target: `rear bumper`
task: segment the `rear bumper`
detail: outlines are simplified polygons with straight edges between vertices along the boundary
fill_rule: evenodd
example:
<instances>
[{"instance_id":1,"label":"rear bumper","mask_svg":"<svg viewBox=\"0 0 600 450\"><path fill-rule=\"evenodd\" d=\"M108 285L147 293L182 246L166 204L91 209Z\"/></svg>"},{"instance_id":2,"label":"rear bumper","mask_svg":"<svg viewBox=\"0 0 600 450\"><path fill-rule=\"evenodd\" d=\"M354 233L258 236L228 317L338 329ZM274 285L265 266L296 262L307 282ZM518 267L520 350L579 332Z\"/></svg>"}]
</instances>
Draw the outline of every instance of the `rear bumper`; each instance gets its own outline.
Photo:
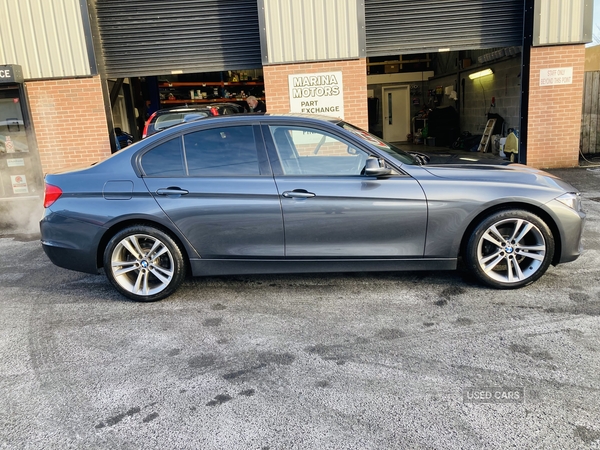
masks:
<instances>
[{"instance_id":1,"label":"rear bumper","mask_svg":"<svg viewBox=\"0 0 600 450\"><path fill-rule=\"evenodd\" d=\"M98 272L98 268L95 260L90 260L87 253L81 250L57 246L53 243L49 243L42 241L42 246L44 251L54 265L67 269L82 272L97 274Z\"/></svg>"},{"instance_id":2,"label":"rear bumper","mask_svg":"<svg viewBox=\"0 0 600 450\"><path fill-rule=\"evenodd\" d=\"M98 273L97 254L98 243L105 229L100 226L72 219L50 212L40 221L41 242L44 251L54 265L67 269L94 274Z\"/></svg>"}]
</instances>

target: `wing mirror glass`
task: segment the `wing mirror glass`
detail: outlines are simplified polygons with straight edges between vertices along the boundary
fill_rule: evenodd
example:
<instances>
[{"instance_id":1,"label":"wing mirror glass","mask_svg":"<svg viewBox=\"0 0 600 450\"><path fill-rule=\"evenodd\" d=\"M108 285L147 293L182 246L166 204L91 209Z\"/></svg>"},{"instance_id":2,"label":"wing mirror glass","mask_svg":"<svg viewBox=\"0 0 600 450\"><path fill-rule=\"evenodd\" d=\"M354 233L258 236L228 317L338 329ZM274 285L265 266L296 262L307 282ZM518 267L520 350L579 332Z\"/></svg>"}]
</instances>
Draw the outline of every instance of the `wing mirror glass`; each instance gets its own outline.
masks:
<instances>
[{"instance_id":1,"label":"wing mirror glass","mask_svg":"<svg viewBox=\"0 0 600 450\"><path fill-rule=\"evenodd\" d=\"M388 168L383 164L385 164L383 160L376 158L371 157L366 160L366 162L364 170L364 174L368 176L374 176L378 177L387 176L391 175L392 170Z\"/></svg>"}]
</instances>

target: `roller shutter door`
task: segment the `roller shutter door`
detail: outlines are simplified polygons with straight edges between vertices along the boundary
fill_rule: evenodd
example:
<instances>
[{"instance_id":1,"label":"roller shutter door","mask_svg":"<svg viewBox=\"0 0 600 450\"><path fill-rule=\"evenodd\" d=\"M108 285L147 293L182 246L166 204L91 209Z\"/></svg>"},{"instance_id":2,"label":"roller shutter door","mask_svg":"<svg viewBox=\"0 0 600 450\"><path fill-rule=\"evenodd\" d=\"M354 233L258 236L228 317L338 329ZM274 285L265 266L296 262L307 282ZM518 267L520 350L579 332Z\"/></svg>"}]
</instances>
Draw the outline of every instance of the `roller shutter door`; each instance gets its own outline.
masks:
<instances>
[{"instance_id":1,"label":"roller shutter door","mask_svg":"<svg viewBox=\"0 0 600 450\"><path fill-rule=\"evenodd\" d=\"M392 55L435 52L447 49L452 51L474 49L480 49L522 45L524 4L522 0L365 0L366 50L369 57Z\"/></svg>"},{"instance_id":2,"label":"roller shutter door","mask_svg":"<svg viewBox=\"0 0 600 450\"><path fill-rule=\"evenodd\" d=\"M102 50L105 74L109 77L125 77L159 75L174 73L208 72L237 69L262 68L257 4L255 0L93 0L91 7L95 9Z\"/></svg>"}]
</instances>

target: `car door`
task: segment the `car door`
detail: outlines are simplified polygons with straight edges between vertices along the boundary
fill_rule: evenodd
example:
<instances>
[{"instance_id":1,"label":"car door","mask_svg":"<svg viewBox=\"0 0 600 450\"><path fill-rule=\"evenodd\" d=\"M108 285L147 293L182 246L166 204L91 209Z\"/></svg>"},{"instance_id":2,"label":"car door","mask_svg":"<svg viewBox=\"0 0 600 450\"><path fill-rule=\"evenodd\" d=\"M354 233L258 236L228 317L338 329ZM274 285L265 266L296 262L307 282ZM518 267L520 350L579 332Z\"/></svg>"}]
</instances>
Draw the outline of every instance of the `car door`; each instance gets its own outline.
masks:
<instances>
[{"instance_id":1,"label":"car door","mask_svg":"<svg viewBox=\"0 0 600 450\"><path fill-rule=\"evenodd\" d=\"M260 127L251 125L206 128L181 135L160 144L141 156L141 166L146 186L160 206L203 258L272 258L283 257L284 249L282 215L278 194L266 156Z\"/></svg>"},{"instance_id":2,"label":"car door","mask_svg":"<svg viewBox=\"0 0 600 450\"><path fill-rule=\"evenodd\" d=\"M306 126L294 127L282 124L266 126L263 133L268 141L270 159L280 161L275 178L283 210L285 233L285 253L287 258L402 258L423 256L427 221L427 205L423 191L417 181L399 172L387 178L360 175L366 160L370 155L364 150L332 132Z\"/></svg>"}]
</instances>

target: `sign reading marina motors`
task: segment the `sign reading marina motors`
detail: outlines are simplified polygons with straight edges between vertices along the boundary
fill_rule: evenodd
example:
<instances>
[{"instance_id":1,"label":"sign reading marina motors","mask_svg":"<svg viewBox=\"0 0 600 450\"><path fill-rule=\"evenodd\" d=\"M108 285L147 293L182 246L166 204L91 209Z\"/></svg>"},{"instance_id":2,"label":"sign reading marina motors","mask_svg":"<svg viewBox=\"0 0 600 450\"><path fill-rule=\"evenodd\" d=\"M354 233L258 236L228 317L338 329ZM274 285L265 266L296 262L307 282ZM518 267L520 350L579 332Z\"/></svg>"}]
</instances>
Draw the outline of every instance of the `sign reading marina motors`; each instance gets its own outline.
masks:
<instances>
[{"instance_id":1,"label":"sign reading marina motors","mask_svg":"<svg viewBox=\"0 0 600 450\"><path fill-rule=\"evenodd\" d=\"M0 65L0 83L23 83L24 80L23 77L22 69L20 65Z\"/></svg>"},{"instance_id":2,"label":"sign reading marina motors","mask_svg":"<svg viewBox=\"0 0 600 450\"><path fill-rule=\"evenodd\" d=\"M344 114L342 72L329 72L325 73L301 74L289 75L289 84L290 108L291 112L325 115L343 118Z\"/></svg>"}]
</instances>

